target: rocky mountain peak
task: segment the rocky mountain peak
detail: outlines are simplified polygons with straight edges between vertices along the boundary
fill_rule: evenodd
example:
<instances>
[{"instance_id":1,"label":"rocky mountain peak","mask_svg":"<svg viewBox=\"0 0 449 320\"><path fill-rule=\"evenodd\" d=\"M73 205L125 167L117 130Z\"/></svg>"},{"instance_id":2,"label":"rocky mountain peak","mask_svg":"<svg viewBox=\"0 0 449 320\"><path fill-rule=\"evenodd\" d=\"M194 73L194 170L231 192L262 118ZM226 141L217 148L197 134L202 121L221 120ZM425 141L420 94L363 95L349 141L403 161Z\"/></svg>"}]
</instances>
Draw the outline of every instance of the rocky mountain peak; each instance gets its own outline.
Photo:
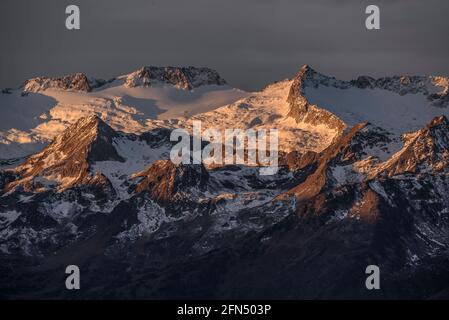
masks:
<instances>
[{"instance_id":1,"label":"rocky mountain peak","mask_svg":"<svg viewBox=\"0 0 449 320\"><path fill-rule=\"evenodd\" d=\"M440 116L435 118L423 129L403 135L404 146L378 169L373 175L385 175L392 176L410 173L419 173L446 172L449 165L449 120L444 116Z\"/></svg>"},{"instance_id":2,"label":"rocky mountain peak","mask_svg":"<svg viewBox=\"0 0 449 320\"><path fill-rule=\"evenodd\" d=\"M296 100L302 98L303 96L303 90L306 84L307 80L309 80L309 81L319 74L308 65L303 65L293 79L292 85L291 85L287 100L290 104L295 103Z\"/></svg>"},{"instance_id":3,"label":"rocky mountain peak","mask_svg":"<svg viewBox=\"0 0 449 320\"><path fill-rule=\"evenodd\" d=\"M125 86L130 87L144 86L145 87L151 86L157 83L169 84L179 88L188 90L205 85L222 85L226 84L225 80L221 78L217 72L208 68L184 67L173 67L169 66L165 67L145 66L125 77Z\"/></svg>"},{"instance_id":4,"label":"rocky mountain peak","mask_svg":"<svg viewBox=\"0 0 449 320\"><path fill-rule=\"evenodd\" d=\"M441 76L422 76L416 75L412 76L406 75L396 75L378 78L374 78L366 75L359 75L356 79L347 81L343 80L339 80L332 76L328 76L320 73L315 70L308 65L303 65L293 79L292 88L289 97L289 101L299 96L306 87L318 88L319 86L330 87L341 89L357 88L362 89L380 89L397 93L401 95L421 93L428 97L429 100L439 102L443 100L447 102L447 98L449 90L449 78Z\"/></svg>"},{"instance_id":5,"label":"rocky mountain peak","mask_svg":"<svg viewBox=\"0 0 449 320\"><path fill-rule=\"evenodd\" d=\"M331 145L319 154L307 157L309 163L304 163L304 159L299 159L302 167L313 165L316 169L313 173L309 175L305 181L288 192L294 194L298 199L302 200L310 198L315 196L323 190L344 184L356 183L360 183L364 179L364 174L355 172L353 166L361 163L368 168L380 160L376 157L381 153L387 150L387 146L391 141L389 133L380 128L373 125L368 122L364 122L356 125L348 130Z\"/></svg>"},{"instance_id":6,"label":"rocky mountain peak","mask_svg":"<svg viewBox=\"0 0 449 320\"><path fill-rule=\"evenodd\" d=\"M80 120L70 126L47 147L42 151L32 156L23 164L13 170L20 178L6 186L10 189L20 185L30 190L43 189L47 186L56 185L61 190L77 185L88 184L93 181L97 185L99 180L107 181L106 177L98 177L98 174L91 172L91 165L97 161L105 161L109 160L118 161L125 161L117 152L113 144L113 139L119 135L98 117L94 115L78 119Z\"/></svg>"},{"instance_id":7,"label":"rocky mountain peak","mask_svg":"<svg viewBox=\"0 0 449 320\"><path fill-rule=\"evenodd\" d=\"M96 115L92 115L81 118L76 122L65 130L63 134L57 137L46 149L53 151L62 152L67 156L70 155L75 156L78 154L82 154L91 163L98 161L106 161L108 160L123 161L122 157L120 157L112 144L114 138L118 137L118 133L115 131L100 118Z\"/></svg>"},{"instance_id":8,"label":"rocky mountain peak","mask_svg":"<svg viewBox=\"0 0 449 320\"><path fill-rule=\"evenodd\" d=\"M90 92L94 88L98 87L104 84L106 82L104 80L89 78L83 73L76 73L66 76L53 78L45 77L39 77L27 80L22 86L22 90L25 92L32 92L34 93L47 90L48 89L53 89L74 91L85 92Z\"/></svg>"},{"instance_id":9,"label":"rocky mountain peak","mask_svg":"<svg viewBox=\"0 0 449 320\"><path fill-rule=\"evenodd\" d=\"M292 80L290 89L286 100L290 106L288 116L293 118L298 123L316 126L324 125L339 134L348 126L352 126L359 122L368 120L388 130L403 133L407 130L407 125L402 126L387 122L390 120L376 119L372 112L376 108L384 110L388 100L402 100L410 109L410 117L406 119L410 126L419 122L419 105L429 106L428 111L433 116L447 113L444 111L438 112L434 107L444 107L448 105L449 79L445 77L425 76L390 76L376 79L369 76L360 76L354 80L346 81L337 79L333 77L324 75L314 70L309 65L303 65ZM369 96L367 103L373 105L365 108L359 108L357 102L350 96L360 96ZM420 122L419 126L414 126L413 130L425 124ZM416 115L411 114L416 111Z\"/></svg>"},{"instance_id":10,"label":"rocky mountain peak","mask_svg":"<svg viewBox=\"0 0 449 320\"><path fill-rule=\"evenodd\" d=\"M147 169L142 172L135 175L135 178L142 178L137 185L136 192L140 193L144 192L148 192L150 196L156 200L164 202L171 201L175 201L182 199L187 202L191 196L197 190L205 190L209 175L203 164L197 165L186 165L182 164L176 165L169 160L158 160Z\"/></svg>"},{"instance_id":11,"label":"rocky mountain peak","mask_svg":"<svg viewBox=\"0 0 449 320\"><path fill-rule=\"evenodd\" d=\"M310 65L304 64L304 66L303 64L294 78L295 79L304 81L308 79L313 79L316 75L320 74L318 72L313 69Z\"/></svg>"},{"instance_id":12,"label":"rocky mountain peak","mask_svg":"<svg viewBox=\"0 0 449 320\"><path fill-rule=\"evenodd\" d=\"M449 122L446 116L442 115L437 117L436 117L431 121L427 127L427 128L431 129L432 128L439 128L445 130L447 130L449 127Z\"/></svg>"},{"instance_id":13,"label":"rocky mountain peak","mask_svg":"<svg viewBox=\"0 0 449 320\"><path fill-rule=\"evenodd\" d=\"M306 123L312 125L325 125L331 130L341 133L346 128L346 124L334 114L309 102L305 95L305 88L309 86L316 87L322 83L329 85L330 82L335 83L340 82L334 78L325 76L317 72L308 65L303 65L295 76L293 80L287 97L287 101L290 105L290 109L288 116L293 118L298 123Z\"/></svg>"}]
</instances>

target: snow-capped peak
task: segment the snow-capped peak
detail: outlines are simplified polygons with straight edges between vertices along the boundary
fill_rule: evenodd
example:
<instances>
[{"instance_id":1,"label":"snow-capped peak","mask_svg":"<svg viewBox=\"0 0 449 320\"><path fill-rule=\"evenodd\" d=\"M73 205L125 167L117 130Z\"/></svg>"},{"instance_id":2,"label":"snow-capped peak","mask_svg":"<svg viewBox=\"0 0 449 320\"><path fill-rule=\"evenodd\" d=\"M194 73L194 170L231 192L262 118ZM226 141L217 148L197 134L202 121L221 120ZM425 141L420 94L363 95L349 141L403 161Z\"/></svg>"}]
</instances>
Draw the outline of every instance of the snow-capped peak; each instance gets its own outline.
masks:
<instances>
[{"instance_id":1,"label":"snow-capped peak","mask_svg":"<svg viewBox=\"0 0 449 320\"><path fill-rule=\"evenodd\" d=\"M53 78L45 77L39 77L30 79L26 81L22 86L23 92L32 92L34 93L47 90L48 89L52 89L83 92L90 92L93 88L97 88L105 83L105 81L100 79L88 78L85 74L81 73L76 73L66 76Z\"/></svg>"},{"instance_id":2,"label":"snow-capped peak","mask_svg":"<svg viewBox=\"0 0 449 320\"><path fill-rule=\"evenodd\" d=\"M6 187L6 189L13 189L20 185L27 190L46 190L46 187L56 185L60 191L76 185L88 184L93 182L98 183L100 180L106 183L107 179L100 174L93 174L90 169L91 165L97 161L102 161L111 160L123 162L124 160L117 152L113 144L113 139L119 135L97 116L91 116L82 118L65 130L63 134L56 137L50 145L40 152L32 156L23 164L12 170L20 178Z\"/></svg>"},{"instance_id":3,"label":"snow-capped peak","mask_svg":"<svg viewBox=\"0 0 449 320\"><path fill-rule=\"evenodd\" d=\"M417 173L446 172L449 165L449 120L444 116L440 116L435 118L423 129L403 135L404 147L395 154L375 171L372 175L383 174L390 176L409 173Z\"/></svg>"},{"instance_id":4,"label":"snow-capped peak","mask_svg":"<svg viewBox=\"0 0 449 320\"><path fill-rule=\"evenodd\" d=\"M328 76L318 72L308 65L303 65L294 78L292 89L289 96L289 100L293 99L300 94L300 89L304 90L307 87L317 88L321 86L328 87L332 87L340 89L348 89L354 87L361 89L381 89L397 93L401 95L421 93L427 97L431 101L440 102L436 100L447 99L449 91L449 78L441 76L399 75L389 76L378 78L362 75L353 80L346 81L337 79L332 76Z\"/></svg>"},{"instance_id":5,"label":"snow-capped peak","mask_svg":"<svg viewBox=\"0 0 449 320\"><path fill-rule=\"evenodd\" d=\"M289 116L295 119L297 123L306 123L314 126L322 124L333 130L343 131L346 127L351 127L360 122L368 121L382 128L399 136L404 133L417 130L423 127L435 117L441 115L449 115L448 104L449 78L438 76L395 76L376 79L366 76L360 76L356 80L344 81L318 73L306 64L299 71L293 80L287 100L290 105Z\"/></svg>"},{"instance_id":6,"label":"snow-capped peak","mask_svg":"<svg viewBox=\"0 0 449 320\"><path fill-rule=\"evenodd\" d=\"M125 86L128 87L135 87L142 86L147 87L157 83L169 84L181 89L190 90L197 87L207 85L225 85L226 81L222 78L219 75L216 71L208 68L186 67L173 67L169 66L165 67L145 66L138 70L129 74L129 75L124 76Z\"/></svg>"}]
</instances>

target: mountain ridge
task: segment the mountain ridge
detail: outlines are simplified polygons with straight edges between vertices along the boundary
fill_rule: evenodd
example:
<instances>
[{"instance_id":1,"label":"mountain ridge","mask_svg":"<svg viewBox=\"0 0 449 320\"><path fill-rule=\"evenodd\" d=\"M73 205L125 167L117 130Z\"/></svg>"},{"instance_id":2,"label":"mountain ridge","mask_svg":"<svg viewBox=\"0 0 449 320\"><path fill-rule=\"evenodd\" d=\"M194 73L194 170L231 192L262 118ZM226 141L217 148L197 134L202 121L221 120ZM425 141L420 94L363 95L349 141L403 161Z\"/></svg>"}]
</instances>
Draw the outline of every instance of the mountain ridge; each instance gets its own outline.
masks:
<instances>
[{"instance_id":1,"label":"mountain ridge","mask_svg":"<svg viewBox=\"0 0 449 320\"><path fill-rule=\"evenodd\" d=\"M169 84L181 89L190 90L203 85L225 85L226 81L213 69L202 67L176 67L168 66L164 67L150 66L144 66L128 74L116 77L106 80L90 77L83 73L75 73L59 77L37 77L26 80L20 87L25 93L35 93L49 89L55 89L71 91L88 92L118 80L123 80L125 85L130 88L140 86L150 86L154 84L161 83ZM11 92L11 88L2 92L6 94Z\"/></svg>"},{"instance_id":2,"label":"mountain ridge","mask_svg":"<svg viewBox=\"0 0 449 320\"><path fill-rule=\"evenodd\" d=\"M103 96L94 96L104 109L96 109L84 100L86 92L63 92L80 100L86 114L62 114L67 123L45 148L28 157L23 163L11 162L0 173L0 291L8 298L70 298L63 285L65 265L77 264L83 272L83 287L79 298L206 298L379 299L426 299L445 291L449 282L449 194L449 126L444 94L428 99L434 93L422 87L423 78L410 78L410 84L403 84L398 77L384 82L362 77L355 82L345 82L321 75L305 65L295 78L272 84L260 92L249 93L224 105L178 119L129 118L119 111L128 108L132 91L146 101L162 90L190 95L202 89L188 90L147 85L150 70L142 69L134 75L131 89L111 82L101 90ZM174 128L191 129L192 120L202 121L202 128L280 129L279 171L271 176L260 175L258 166L234 165L213 166L174 164L169 159L174 142L169 139ZM375 264L381 269L381 290L365 290L366 266ZM119 130L127 121L140 130ZM34 93L25 96L12 92L19 99L33 98ZM189 80L178 73L173 79ZM63 112L61 104L51 113ZM99 94L95 89L87 95Z\"/></svg>"}]
</instances>

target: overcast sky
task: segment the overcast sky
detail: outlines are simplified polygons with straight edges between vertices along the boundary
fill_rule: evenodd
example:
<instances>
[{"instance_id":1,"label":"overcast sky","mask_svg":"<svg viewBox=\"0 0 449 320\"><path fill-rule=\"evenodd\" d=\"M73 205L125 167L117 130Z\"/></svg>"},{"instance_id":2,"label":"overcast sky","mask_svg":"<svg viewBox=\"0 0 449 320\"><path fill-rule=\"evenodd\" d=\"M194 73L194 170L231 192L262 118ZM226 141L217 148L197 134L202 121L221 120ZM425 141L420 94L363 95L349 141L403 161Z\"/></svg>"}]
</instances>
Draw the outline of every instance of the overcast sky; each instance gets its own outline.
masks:
<instances>
[{"instance_id":1,"label":"overcast sky","mask_svg":"<svg viewBox=\"0 0 449 320\"><path fill-rule=\"evenodd\" d=\"M108 78L129 72L143 65L206 66L217 70L231 85L249 90L259 89L270 82L293 76L301 64L308 64L323 73L347 80L363 73L375 77L396 74L428 74L449 75L449 0L311 0L307 1L289 0L88 0L38 0L0 0L0 87L14 87L31 77L42 75L55 76L78 72L101 78ZM368 4L377 4L381 11L381 31L369 31L365 29L365 9ZM79 5L81 12L81 31L68 31L65 27L65 7L70 4Z\"/></svg>"}]
</instances>

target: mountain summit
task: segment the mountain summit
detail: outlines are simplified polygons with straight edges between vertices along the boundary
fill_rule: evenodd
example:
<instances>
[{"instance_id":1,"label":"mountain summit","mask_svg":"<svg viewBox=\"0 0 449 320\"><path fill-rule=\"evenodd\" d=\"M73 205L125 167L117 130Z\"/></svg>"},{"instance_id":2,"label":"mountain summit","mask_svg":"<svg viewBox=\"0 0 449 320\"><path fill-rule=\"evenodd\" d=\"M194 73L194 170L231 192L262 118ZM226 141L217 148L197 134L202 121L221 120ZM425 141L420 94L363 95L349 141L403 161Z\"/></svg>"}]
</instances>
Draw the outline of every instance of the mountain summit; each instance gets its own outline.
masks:
<instances>
[{"instance_id":1,"label":"mountain summit","mask_svg":"<svg viewBox=\"0 0 449 320\"><path fill-rule=\"evenodd\" d=\"M87 184L101 180L107 180L104 176L92 173L90 168L95 162L109 160L122 162L125 160L118 154L113 144L113 138L117 137L117 133L95 115L81 119L67 129L63 134L59 136L47 147L42 151L31 157L23 164L19 166L14 170L19 179L5 187L9 190L18 186L23 186L26 190L30 190L49 187L55 183L60 191L77 185Z\"/></svg>"},{"instance_id":2,"label":"mountain summit","mask_svg":"<svg viewBox=\"0 0 449 320\"><path fill-rule=\"evenodd\" d=\"M169 84L181 89L190 90L201 86L210 85L225 85L226 81L222 78L219 75L216 71L208 68L184 67L164 67L146 66L126 76L125 77L125 87L133 87L142 86L147 87L158 83Z\"/></svg>"},{"instance_id":3,"label":"mountain summit","mask_svg":"<svg viewBox=\"0 0 449 320\"><path fill-rule=\"evenodd\" d=\"M299 124L304 124L314 126L323 125L329 130L335 130L341 134L343 130L358 123L366 121L398 135L417 130L424 126L434 118L443 114L449 116L448 106L449 78L438 76L394 76L375 79L367 76L360 76L356 80L344 81L316 72L310 66L306 65L301 68L293 79L286 101L290 104L289 116L293 118Z\"/></svg>"},{"instance_id":4,"label":"mountain summit","mask_svg":"<svg viewBox=\"0 0 449 320\"><path fill-rule=\"evenodd\" d=\"M105 83L104 80L89 78L83 73L74 73L76 74L69 75L62 77L57 78L39 77L27 80L22 86L24 92L31 92L35 93L49 89L65 90L81 92L89 92L93 89L99 87Z\"/></svg>"}]
</instances>

